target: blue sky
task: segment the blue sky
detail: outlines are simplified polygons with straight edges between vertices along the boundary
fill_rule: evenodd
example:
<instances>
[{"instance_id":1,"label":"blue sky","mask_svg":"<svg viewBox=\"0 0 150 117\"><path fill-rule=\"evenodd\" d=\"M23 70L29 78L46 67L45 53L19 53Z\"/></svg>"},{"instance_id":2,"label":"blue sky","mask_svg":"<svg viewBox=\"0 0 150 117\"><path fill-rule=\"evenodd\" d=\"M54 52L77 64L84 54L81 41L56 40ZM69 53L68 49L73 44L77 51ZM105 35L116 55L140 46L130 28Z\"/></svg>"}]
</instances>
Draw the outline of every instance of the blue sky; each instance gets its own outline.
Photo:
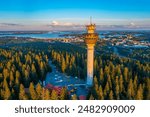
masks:
<instances>
[{"instance_id":1,"label":"blue sky","mask_svg":"<svg viewBox=\"0 0 150 117\"><path fill-rule=\"evenodd\" d=\"M29 30L34 30L38 28L40 28L44 30L52 30L53 26L55 29L60 28L60 27L64 29L70 26L78 26L87 24L89 21L89 17L92 16L93 18L93 22L101 26L101 28L109 27L111 28L116 26L124 26L121 28L142 28L149 29L150 27L150 0L0 0L0 30L24 30L22 29Z\"/></svg>"}]
</instances>

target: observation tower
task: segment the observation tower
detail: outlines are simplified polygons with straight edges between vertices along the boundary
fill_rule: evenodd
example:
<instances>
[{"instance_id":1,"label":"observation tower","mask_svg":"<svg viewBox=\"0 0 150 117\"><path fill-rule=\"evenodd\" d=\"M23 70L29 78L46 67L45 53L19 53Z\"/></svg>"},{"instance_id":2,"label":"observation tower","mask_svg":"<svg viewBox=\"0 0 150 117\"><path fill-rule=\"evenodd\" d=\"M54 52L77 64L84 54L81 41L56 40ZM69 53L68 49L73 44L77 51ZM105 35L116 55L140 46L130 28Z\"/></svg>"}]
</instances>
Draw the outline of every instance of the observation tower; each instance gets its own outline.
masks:
<instances>
[{"instance_id":1,"label":"observation tower","mask_svg":"<svg viewBox=\"0 0 150 117\"><path fill-rule=\"evenodd\" d=\"M97 25L93 24L92 23L90 20L90 25L88 25L86 26L87 32L86 34L85 32L85 37L84 41L87 46L87 82L86 82L88 87L91 87L93 84L93 68L94 64L93 66L94 60L94 47L98 39L99 38L97 33L95 33L96 26Z\"/></svg>"}]
</instances>

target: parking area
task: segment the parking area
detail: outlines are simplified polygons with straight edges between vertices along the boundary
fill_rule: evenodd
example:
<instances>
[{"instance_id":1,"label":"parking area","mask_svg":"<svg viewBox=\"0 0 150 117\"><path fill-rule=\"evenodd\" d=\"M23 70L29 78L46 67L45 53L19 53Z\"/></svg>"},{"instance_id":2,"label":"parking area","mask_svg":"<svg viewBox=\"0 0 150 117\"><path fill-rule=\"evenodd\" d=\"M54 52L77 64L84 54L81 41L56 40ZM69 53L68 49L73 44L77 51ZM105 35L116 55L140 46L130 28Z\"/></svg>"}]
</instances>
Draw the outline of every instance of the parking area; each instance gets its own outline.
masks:
<instances>
[{"instance_id":1,"label":"parking area","mask_svg":"<svg viewBox=\"0 0 150 117\"><path fill-rule=\"evenodd\" d=\"M67 87L67 88L70 93L70 95L76 94L78 96L83 95L87 95L88 93L88 89L86 87L85 81L78 78L79 77L75 77L67 76L67 75L62 73L58 71L54 65L53 65L51 61L49 63L52 68L52 72L47 74L45 82L47 84L45 85L50 84L51 84L55 86L59 86L63 87L63 86Z\"/></svg>"}]
</instances>

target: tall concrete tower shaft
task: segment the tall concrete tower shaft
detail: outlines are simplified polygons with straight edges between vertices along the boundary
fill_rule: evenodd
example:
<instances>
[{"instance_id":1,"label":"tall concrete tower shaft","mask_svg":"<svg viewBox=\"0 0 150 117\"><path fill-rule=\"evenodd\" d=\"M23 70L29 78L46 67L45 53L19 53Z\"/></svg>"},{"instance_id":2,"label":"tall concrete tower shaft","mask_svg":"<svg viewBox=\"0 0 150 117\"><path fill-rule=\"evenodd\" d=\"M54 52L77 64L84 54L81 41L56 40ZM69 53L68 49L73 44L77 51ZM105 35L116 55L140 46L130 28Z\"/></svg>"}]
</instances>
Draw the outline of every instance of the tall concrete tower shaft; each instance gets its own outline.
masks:
<instances>
[{"instance_id":1,"label":"tall concrete tower shaft","mask_svg":"<svg viewBox=\"0 0 150 117\"><path fill-rule=\"evenodd\" d=\"M95 24L91 24L86 26L87 28L87 33L85 35L85 40L84 40L87 46L87 86L91 87L93 84L93 70L94 72L93 68L94 56L94 47L98 39L98 35L99 34L95 33L95 28L96 28Z\"/></svg>"}]
</instances>

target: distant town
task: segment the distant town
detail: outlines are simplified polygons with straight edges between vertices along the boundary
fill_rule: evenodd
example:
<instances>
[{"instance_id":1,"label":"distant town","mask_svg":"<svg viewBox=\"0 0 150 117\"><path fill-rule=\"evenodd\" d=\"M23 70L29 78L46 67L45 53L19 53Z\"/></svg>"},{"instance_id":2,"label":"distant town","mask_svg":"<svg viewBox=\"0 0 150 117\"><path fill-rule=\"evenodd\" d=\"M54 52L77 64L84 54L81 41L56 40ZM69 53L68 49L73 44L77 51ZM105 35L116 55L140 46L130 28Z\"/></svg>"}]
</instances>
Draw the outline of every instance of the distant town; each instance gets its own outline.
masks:
<instances>
[{"instance_id":1,"label":"distant town","mask_svg":"<svg viewBox=\"0 0 150 117\"><path fill-rule=\"evenodd\" d=\"M102 41L108 44L108 45L117 46L133 47L149 47L150 45L150 31L97 31L100 36L99 37L99 42ZM52 39L50 34L50 36L45 38L45 37L35 38L36 37L31 38L30 35L31 34L45 34L50 33L47 31L1 31L0 34L0 38L3 39L7 38L12 39L24 39L30 41L34 41L36 39L43 39L41 40L51 42L58 41L68 43L78 43L78 42L82 43L83 41L83 37L82 33L84 32L76 31L65 31L64 34L58 31L50 32L56 34L59 38L55 37L52 37ZM23 37L21 35L24 34ZM17 36L15 36L16 34ZM18 36L19 34L20 36ZM5 36L6 35L8 36ZM24 36L25 35L27 36Z\"/></svg>"}]
</instances>

